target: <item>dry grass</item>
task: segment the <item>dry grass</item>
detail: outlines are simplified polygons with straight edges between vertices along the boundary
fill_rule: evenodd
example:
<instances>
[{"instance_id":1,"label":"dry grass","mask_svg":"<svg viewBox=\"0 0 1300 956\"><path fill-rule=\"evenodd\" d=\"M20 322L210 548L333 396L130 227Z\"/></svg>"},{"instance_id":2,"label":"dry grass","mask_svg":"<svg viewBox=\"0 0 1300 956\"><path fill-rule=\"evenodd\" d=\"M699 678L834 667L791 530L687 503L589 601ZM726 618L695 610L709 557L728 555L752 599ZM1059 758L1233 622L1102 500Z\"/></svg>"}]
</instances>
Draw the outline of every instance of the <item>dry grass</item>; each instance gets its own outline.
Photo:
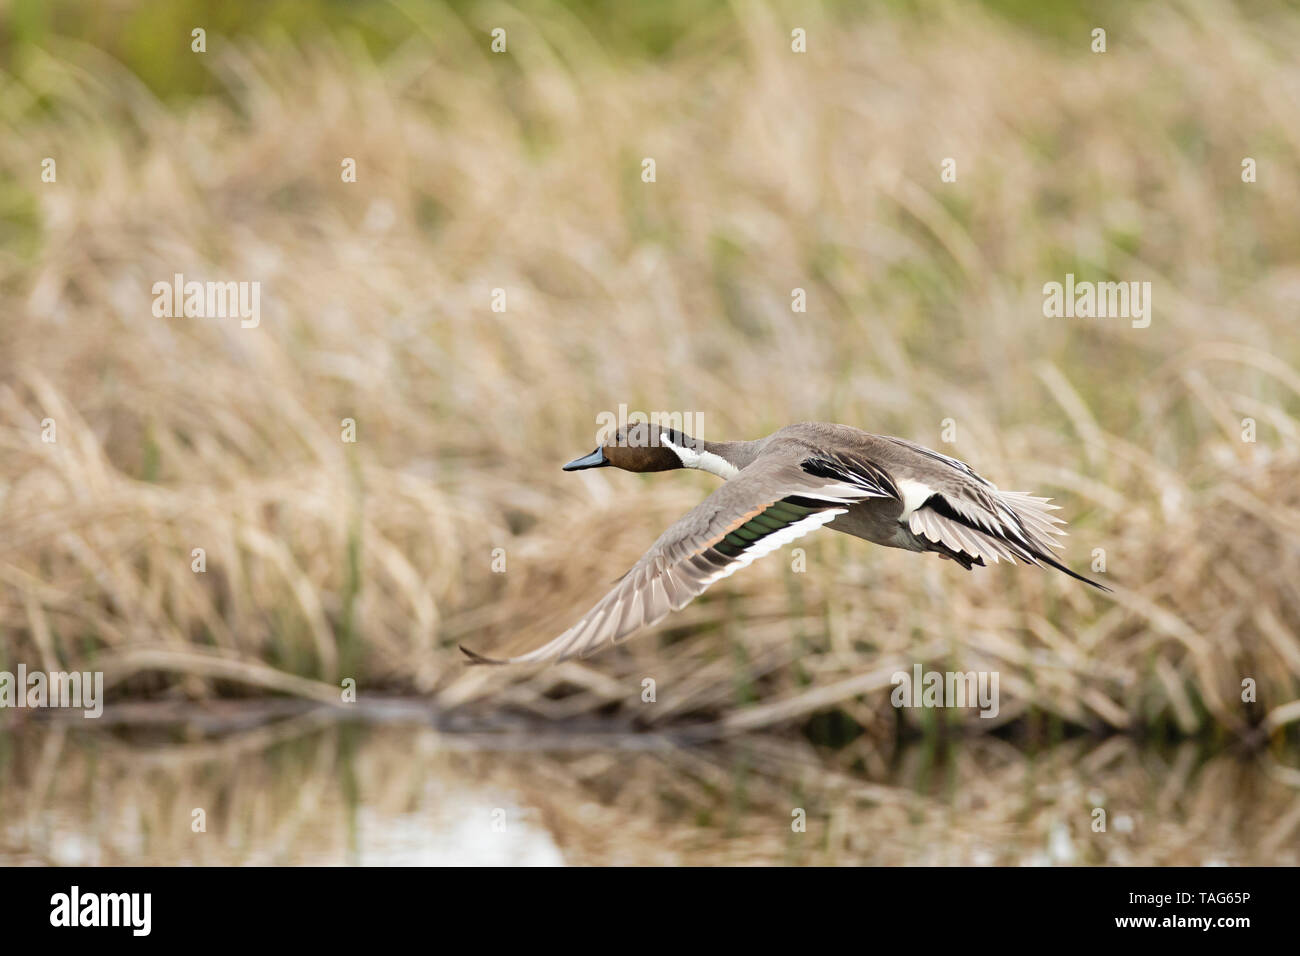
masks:
<instances>
[{"instance_id":1,"label":"dry grass","mask_svg":"<svg viewBox=\"0 0 1300 956\"><path fill-rule=\"evenodd\" d=\"M183 106L164 106L119 66L87 47L57 47L4 89L0 169L37 223L30 249L14 244L0 265L0 665L104 668L119 695L239 693L244 688L330 697L341 676L358 676L363 693L413 688L445 706L505 704L551 717L601 711L658 725L692 716L778 727L836 707L877 736L896 718L874 673L917 661L1002 671L1001 718L1186 733L1300 719L1300 335L1300 130L1293 121L1300 92L1300 22L1292 13L1245 20L1229 5L1142 11L1103 57L1021 34L964 6L917 21L890 17L836 26L804 7L812 52L789 54L787 18L762 5L738 4L729 40L689 36L656 64L616 61L559 10L509 15L510 56L488 54L481 22L424 12L407 46L377 64L347 44L217 47L207 55L227 94ZM1056 495L1073 525L1066 559L1081 569L1104 547L1114 600L1033 568L976 571L828 535L808 539L808 574L780 554L730 579L653 634L590 661L535 673L465 672L453 644L489 649L542 640L568 624L711 484L701 475L561 474L558 464L593 445L596 413L619 405L704 412L708 438L756 437L792 420L828 419L910 437L963 457L1000 485ZM152 317L150 286L179 272L193 279L261 281L263 323ZM1154 321L1043 319L1041 286L1064 277L1152 281ZM37 181L42 156L58 158L58 184ZM1259 183L1240 182L1242 156L1259 160ZM640 704L642 677L657 679L659 704ZM339 182L342 157L357 158L359 183ZM1258 704L1239 703L1242 677L1258 681ZM940 184L939 162L956 157L959 182ZM657 159L658 183L640 182L641 157ZM790 312L791 288L807 289L808 313ZM357 420L357 444L340 441L340 419ZM1241 442L1241 418L1258 421L1258 442ZM191 549L206 548L207 573L191 572ZM509 293L505 315L489 310L496 287ZM506 548L508 573L491 572L495 547ZM957 422L957 442L939 444L945 418ZM40 441L45 418L57 423L57 443Z\"/></svg>"}]
</instances>

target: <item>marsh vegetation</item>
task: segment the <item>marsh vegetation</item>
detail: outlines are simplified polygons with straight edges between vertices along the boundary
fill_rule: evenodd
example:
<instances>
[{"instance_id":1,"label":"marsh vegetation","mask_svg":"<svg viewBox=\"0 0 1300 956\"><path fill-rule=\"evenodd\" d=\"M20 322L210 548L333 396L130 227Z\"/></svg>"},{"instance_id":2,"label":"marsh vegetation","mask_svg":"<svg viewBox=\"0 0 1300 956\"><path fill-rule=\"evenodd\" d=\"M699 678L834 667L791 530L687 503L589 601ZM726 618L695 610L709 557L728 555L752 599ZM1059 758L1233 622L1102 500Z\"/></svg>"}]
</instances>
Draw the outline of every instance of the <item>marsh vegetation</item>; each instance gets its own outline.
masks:
<instances>
[{"instance_id":1,"label":"marsh vegetation","mask_svg":"<svg viewBox=\"0 0 1300 956\"><path fill-rule=\"evenodd\" d=\"M1183 814L1197 851L1131 848L1130 862L1194 861L1232 852L1216 837L1236 828L1252 860L1286 862L1269 840L1295 838L1295 779L1239 774L1230 758L1151 757L1181 782L1164 791L1135 743L1099 743L1108 734L1215 749L1241 739L1285 768L1300 714L1300 134L1300 20L1289 7L1188 4L1116 9L1106 54L1091 53L1086 22L1010 19L996 6L846 8L762 3L664 9L670 29L602 31L597 6L395 6L298 22L216 23L202 55L187 52L190 19L136 10L154 45L77 41L77 23L28 21L8 39L0 125L0 665L102 671L113 703L297 699L335 704L345 677L367 698L417 696L432 714L515 715L561 729L597 717L624 732L663 733L707 723L737 752L817 755L823 777L755 757L775 778L742 776L756 803L808 786L877 793L877 811L827 833L800 860L904 860L867 837L896 818L917 848L984 800L991 828L1027 828L1037 849L1056 819L1009 797L1023 787L1060 784L1102 747L1115 788ZM911 438L966 460L996 483L1054 496L1072 523L1064 560L1085 571L1103 555L1110 596L1033 568L961 568L824 534L807 537L804 573L781 551L719 585L653 632L589 661L534 671L466 670L455 645L516 650L558 634L712 485L705 475L562 474L560 464L590 449L599 414L620 406L704 413L713 439L757 437L793 420L830 420ZM561 792L530 803L559 819L588 804L625 822L671 820L665 846L689 859L694 814L729 820L730 765L680 757L707 778L674 797L657 755L604 804L596 780L615 758L600 751L550 764ZM1001 673L999 717L891 708L888 676L916 666ZM152 316L150 287L175 276L261 283L261 322ZM1043 316L1043 286L1070 274L1091 281L1151 281L1150 322ZM101 796L134 787L133 813L167 797L113 763L119 745L59 743L43 724L6 751L33 783L46 746L67 748ZM962 738L944 804L886 797L897 739ZM319 819L258 750L250 799L268 828ZM471 782L510 773L511 756L448 756L431 743L437 770ZM405 729L355 753L377 772L436 732ZM30 834L6 773L8 852L58 858ZM202 761L159 772L163 790L220 792ZM345 732L305 733L293 758L334 766ZM388 794L364 793L399 810L416 789L417 764ZM757 854L787 853L788 821L773 823ZM790 52L791 25L809 30L809 53ZM573 836L581 860L618 858ZM508 55L489 50L492 27L508 30ZM57 158L57 183L41 182L41 157ZM1079 861L1115 861L1115 849L1079 851ZM746 801L737 832L761 833ZM104 862L141 858L103 845Z\"/></svg>"}]
</instances>

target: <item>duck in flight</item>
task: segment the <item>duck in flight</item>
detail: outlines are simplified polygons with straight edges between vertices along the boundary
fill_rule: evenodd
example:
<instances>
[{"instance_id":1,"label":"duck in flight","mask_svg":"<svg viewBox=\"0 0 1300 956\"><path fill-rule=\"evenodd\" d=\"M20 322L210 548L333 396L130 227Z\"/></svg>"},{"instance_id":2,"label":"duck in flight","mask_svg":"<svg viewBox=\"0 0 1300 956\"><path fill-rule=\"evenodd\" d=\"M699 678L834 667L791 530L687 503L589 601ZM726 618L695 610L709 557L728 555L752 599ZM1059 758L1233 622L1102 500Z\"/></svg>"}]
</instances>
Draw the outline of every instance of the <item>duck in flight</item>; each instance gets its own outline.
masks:
<instances>
[{"instance_id":1,"label":"duck in flight","mask_svg":"<svg viewBox=\"0 0 1300 956\"><path fill-rule=\"evenodd\" d=\"M1102 591L1111 590L1063 566L1051 553L1064 521L1052 515L1050 499L998 489L962 462L905 439L874 435L847 425L813 422L790 425L756 441L708 442L650 422L629 425L596 450L563 466L568 471L611 466L638 473L693 468L724 478L724 484L664 532L636 564L576 625L534 651L506 659L488 658L461 646L472 663L489 664L556 662L589 655L663 619L670 611L680 610L713 583L783 545L823 526L892 548L935 553L968 569L1004 559L1049 566Z\"/></svg>"}]
</instances>

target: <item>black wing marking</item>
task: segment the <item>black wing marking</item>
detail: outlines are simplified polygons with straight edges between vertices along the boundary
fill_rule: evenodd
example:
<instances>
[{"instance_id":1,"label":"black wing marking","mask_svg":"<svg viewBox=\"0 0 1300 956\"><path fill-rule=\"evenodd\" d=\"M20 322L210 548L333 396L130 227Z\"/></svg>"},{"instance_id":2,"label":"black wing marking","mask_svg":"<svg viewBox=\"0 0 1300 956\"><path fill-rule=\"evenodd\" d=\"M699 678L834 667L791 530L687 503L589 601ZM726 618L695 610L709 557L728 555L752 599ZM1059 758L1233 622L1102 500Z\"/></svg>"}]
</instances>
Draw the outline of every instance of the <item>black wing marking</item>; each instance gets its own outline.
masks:
<instances>
[{"instance_id":1,"label":"black wing marking","mask_svg":"<svg viewBox=\"0 0 1300 956\"><path fill-rule=\"evenodd\" d=\"M816 477L843 482L862 490L870 497L901 498L893 479L879 466L864 458L836 455L811 457L802 461L801 466L804 471Z\"/></svg>"}]
</instances>

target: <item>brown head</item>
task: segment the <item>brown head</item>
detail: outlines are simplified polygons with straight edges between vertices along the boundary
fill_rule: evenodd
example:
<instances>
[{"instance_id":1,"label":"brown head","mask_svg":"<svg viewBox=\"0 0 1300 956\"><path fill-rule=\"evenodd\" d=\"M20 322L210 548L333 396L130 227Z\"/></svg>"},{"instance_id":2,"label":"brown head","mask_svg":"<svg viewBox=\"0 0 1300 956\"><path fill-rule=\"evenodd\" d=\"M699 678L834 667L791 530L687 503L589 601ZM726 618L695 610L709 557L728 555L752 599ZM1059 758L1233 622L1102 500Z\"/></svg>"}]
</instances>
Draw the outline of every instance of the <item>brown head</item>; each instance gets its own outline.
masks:
<instances>
[{"instance_id":1,"label":"brown head","mask_svg":"<svg viewBox=\"0 0 1300 956\"><path fill-rule=\"evenodd\" d=\"M640 423L622 427L606 442L587 455L565 464L562 470L571 471L610 466L633 472L653 472L671 470L684 467L682 458L673 446L694 451L696 440L677 429L662 428L656 424Z\"/></svg>"}]
</instances>

